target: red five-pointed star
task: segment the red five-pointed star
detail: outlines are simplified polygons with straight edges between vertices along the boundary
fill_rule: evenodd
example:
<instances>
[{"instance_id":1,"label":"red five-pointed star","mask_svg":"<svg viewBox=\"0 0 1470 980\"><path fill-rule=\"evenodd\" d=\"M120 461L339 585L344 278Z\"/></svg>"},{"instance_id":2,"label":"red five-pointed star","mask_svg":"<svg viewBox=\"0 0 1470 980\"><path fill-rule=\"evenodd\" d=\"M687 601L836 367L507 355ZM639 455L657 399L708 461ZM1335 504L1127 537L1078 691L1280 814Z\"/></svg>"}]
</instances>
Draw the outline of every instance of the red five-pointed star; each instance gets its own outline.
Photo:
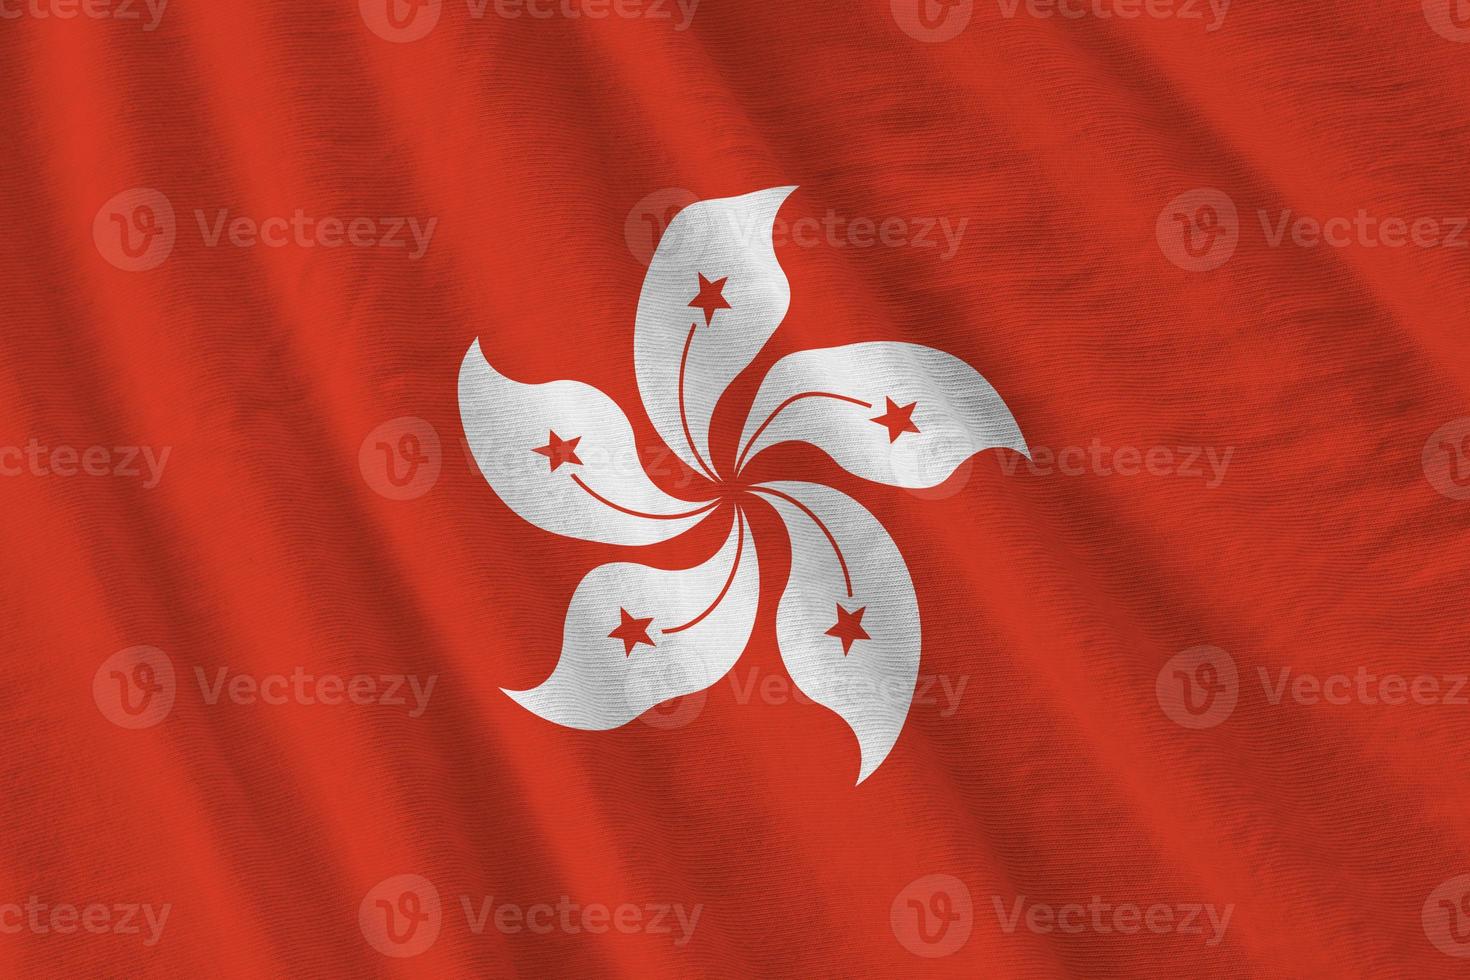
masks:
<instances>
[{"instance_id":1,"label":"red five-pointed star","mask_svg":"<svg viewBox=\"0 0 1470 980\"><path fill-rule=\"evenodd\" d=\"M912 403L906 406L899 406L890 398L886 398L886 414L870 420L888 428L891 443L896 441L899 436L907 432L920 433L919 429L911 419L917 403Z\"/></svg>"},{"instance_id":2,"label":"red five-pointed star","mask_svg":"<svg viewBox=\"0 0 1470 980\"><path fill-rule=\"evenodd\" d=\"M655 645L648 635L648 629L653 621L653 617L641 619L633 617L624 609L620 609L621 617L621 624L609 634L609 638L620 639L625 645L625 657L630 656L634 648L639 644Z\"/></svg>"},{"instance_id":3,"label":"red five-pointed star","mask_svg":"<svg viewBox=\"0 0 1470 980\"><path fill-rule=\"evenodd\" d=\"M576 448L581 438L580 436L569 440L563 440L555 432L550 431L548 445L531 450L546 457L550 460L550 470L554 472L564 463L579 465L583 464L576 454Z\"/></svg>"},{"instance_id":4,"label":"red five-pointed star","mask_svg":"<svg viewBox=\"0 0 1470 980\"><path fill-rule=\"evenodd\" d=\"M857 640L867 640L871 638L861 624L867 607L861 607L851 613L838 603L836 607L838 622L824 634L838 638L842 641L844 657L848 654L853 643Z\"/></svg>"},{"instance_id":5,"label":"red five-pointed star","mask_svg":"<svg viewBox=\"0 0 1470 980\"><path fill-rule=\"evenodd\" d=\"M731 304L723 297L723 289L729 277L712 282L700 272L699 277L699 294L688 305L693 308L702 309L705 314L707 327L711 324L714 313L721 309L732 309Z\"/></svg>"}]
</instances>

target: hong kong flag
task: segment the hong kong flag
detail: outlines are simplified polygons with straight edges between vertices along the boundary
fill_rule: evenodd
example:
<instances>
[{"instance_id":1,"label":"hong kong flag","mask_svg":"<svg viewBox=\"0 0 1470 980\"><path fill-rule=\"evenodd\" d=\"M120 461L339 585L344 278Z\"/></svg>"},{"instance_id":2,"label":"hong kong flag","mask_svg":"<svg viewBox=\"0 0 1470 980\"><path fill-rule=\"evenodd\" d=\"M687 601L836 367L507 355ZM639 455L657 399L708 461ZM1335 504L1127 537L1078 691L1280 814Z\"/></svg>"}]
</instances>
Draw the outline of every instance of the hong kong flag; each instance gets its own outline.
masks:
<instances>
[{"instance_id":1,"label":"hong kong flag","mask_svg":"<svg viewBox=\"0 0 1470 980\"><path fill-rule=\"evenodd\" d=\"M8 657L0 873L0 977L549 977L1439 978L1470 970L1470 558L1470 196L1462 176L1470 145L1470 5L1458 0L1372 5L1231 4L1228 0L260 0L0 0L0 288L0 621Z\"/></svg>"}]
</instances>

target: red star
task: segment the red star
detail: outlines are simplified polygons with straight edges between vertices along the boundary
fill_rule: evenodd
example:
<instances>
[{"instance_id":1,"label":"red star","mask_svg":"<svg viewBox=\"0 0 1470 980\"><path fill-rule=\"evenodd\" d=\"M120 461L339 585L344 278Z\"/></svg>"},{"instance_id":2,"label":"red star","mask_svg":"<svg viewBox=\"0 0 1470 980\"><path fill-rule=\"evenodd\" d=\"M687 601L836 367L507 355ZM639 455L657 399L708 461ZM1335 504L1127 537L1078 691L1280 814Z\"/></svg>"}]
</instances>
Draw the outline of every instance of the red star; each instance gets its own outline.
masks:
<instances>
[{"instance_id":1,"label":"red star","mask_svg":"<svg viewBox=\"0 0 1470 980\"><path fill-rule=\"evenodd\" d=\"M609 638L620 639L625 647L625 657L630 656L634 648L639 644L655 645L648 635L648 629L654 618L639 619L632 616L624 609L620 609L621 617L621 622L617 628L609 634Z\"/></svg>"},{"instance_id":2,"label":"red star","mask_svg":"<svg viewBox=\"0 0 1470 980\"><path fill-rule=\"evenodd\" d=\"M844 657L848 654L854 641L861 640L868 640L872 638L861 625L867 607L861 607L851 613L838 603L836 607L838 622L824 634L842 640Z\"/></svg>"},{"instance_id":3,"label":"red star","mask_svg":"<svg viewBox=\"0 0 1470 980\"><path fill-rule=\"evenodd\" d=\"M699 294L688 305L693 308L700 308L705 312L707 326L711 325L713 316L716 311L722 309L732 309L731 304L723 297L723 289L727 281L728 277L711 282L701 272L698 276L700 287Z\"/></svg>"},{"instance_id":4,"label":"red star","mask_svg":"<svg viewBox=\"0 0 1470 980\"><path fill-rule=\"evenodd\" d=\"M886 413L870 421L886 426L889 430L890 443L895 442L899 436L907 432L920 433L919 429L912 420L912 415L918 403L912 403L906 406L899 406L890 398L885 398L886 404Z\"/></svg>"},{"instance_id":5,"label":"red star","mask_svg":"<svg viewBox=\"0 0 1470 980\"><path fill-rule=\"evenodd\" d=\"M581 461L576 454L576 448L581 438L580 436L569 440L562 440L554 431L550 431L548 445L531 450L546 457L550 460L550 469L553 473L564 463L583 465Z\"/></svg>"}]
</instances>

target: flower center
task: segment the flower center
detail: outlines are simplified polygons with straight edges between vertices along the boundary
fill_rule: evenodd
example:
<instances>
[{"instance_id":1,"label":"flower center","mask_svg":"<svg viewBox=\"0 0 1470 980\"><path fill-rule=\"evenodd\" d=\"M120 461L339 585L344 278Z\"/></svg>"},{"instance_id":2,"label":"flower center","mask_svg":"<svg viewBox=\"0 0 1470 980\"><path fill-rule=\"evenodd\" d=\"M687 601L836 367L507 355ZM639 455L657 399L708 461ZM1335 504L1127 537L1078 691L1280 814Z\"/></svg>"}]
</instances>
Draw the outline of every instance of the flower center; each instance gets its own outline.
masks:
<instances>
[{"instance_id":1,"label":"flower center","mask_svg":"<svg viewBox=\"0 0 1470 980\"><path fill-rule=\"evenodd\" d=\"M736 502L750 492L753 485L750 481L738 477L729 479L722 479L714 486L722 502Z\"/></svg>"}]
</instances>

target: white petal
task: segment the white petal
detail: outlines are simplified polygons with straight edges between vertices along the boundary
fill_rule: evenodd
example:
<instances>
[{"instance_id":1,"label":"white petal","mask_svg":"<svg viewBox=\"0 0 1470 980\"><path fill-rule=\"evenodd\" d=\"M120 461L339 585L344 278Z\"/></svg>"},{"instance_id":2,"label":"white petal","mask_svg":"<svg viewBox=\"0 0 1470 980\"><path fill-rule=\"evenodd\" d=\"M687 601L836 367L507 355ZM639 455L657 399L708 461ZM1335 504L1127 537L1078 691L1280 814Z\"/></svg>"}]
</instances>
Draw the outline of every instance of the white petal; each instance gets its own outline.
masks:
<instances>
[{"instance_id":1,"label":"white petal","mask_svg":"<svg viewBox=\"0 0 1470 980\"><path fill-rule=\"evenodd\" d=\"M823 450L849 472L872 481L916 490L941 485L965 460L985 449L1001 447L1029 455L1026 443L1009 409L994 388L965 361L928 347L904 343L872 342L797 352L777 362L766 377L752 407L741 442L742 460L748 461L765 448L788 441L808 442ZM902 409L913 406L910 418L917 431L896 431L874 419L889 415L890 403Z\"/></svg>"},{"instance_id":2,"label":"white petal","mask_svg":"<svg viewBox=\"0 0 1470 980\"><path fill-rule=\"evenodd\" d=\"M718 501L702 506L669 496L652 483L641 464L631 426L622 410L604 392L580 382L562 381L531 385L508 380L487 363L476 340L463 361L459 384L460 411L469 446L481 471L497 495L521 517L547 531L578 539L622 545L646 545L665 541L693 527L718 506ZM565 462L553 469L553 459L534 450L551 445L552 432L563 440L578 440L574 452L580 463Z\"/></svg>"},{"instance_id":3,"label":"white petal","mask_svg":"<svg viewBox=\"0 0 1470 980\"><path fill-rule=\"evenodd\" d=\"M635 335L635 364L643 403L662 438L692 468L709 472L709 428L712 411L734 377L748 367L783 320L790 304L790 285L774 253L773 228L777 211L795 187L780 187L733 198L708 200L687 207L670 222L649 267L639 302ZM700 293L700 275L712 282L727 278L722 295L731 308L717 310L707 325L705 312L689 305Z\"/></svg>"},{"instance_id":4,"label":"white petal","mask_svg":"<svg viewBox=\"0 0 1470 980\"><path fill-rule=\"evenodd\" d=\"M891 751L908 714L919 666L921 632L917 600L905 561L884 527L860 504L832 488L807 483L781 482L755 487L780 511L790 536L792 554L790 578L777 613L777 636L782 656L794 683L810 698L839 714L856 733L861 751L860 783L870 775ZM852 615L861 615L860 626L869 638L855 638L845 654L843 638L828 633Z\"/></svg>"},{"instance_id":5,"label":"white petal","mask_svg":"<svg viewBox=\"0 0 1470 980\"><path fill-rule=\"evenodd\" d=\"M625 562L605 565L591 571L577 588L566 617L561 658L549 679L535 689L505 692L528 710L559 725L583 730L604 730L622 726L662 702L706 689L727 673L743 651L752 632L758 600L759 572L753 538L742 514L737 510L729 539L716 555L698 567L673 572ZM627 616L646 628L647 643L640 642L639 627L626 632L635 645L609 635L619 630Z\"/></svg>"}]
</instances>

